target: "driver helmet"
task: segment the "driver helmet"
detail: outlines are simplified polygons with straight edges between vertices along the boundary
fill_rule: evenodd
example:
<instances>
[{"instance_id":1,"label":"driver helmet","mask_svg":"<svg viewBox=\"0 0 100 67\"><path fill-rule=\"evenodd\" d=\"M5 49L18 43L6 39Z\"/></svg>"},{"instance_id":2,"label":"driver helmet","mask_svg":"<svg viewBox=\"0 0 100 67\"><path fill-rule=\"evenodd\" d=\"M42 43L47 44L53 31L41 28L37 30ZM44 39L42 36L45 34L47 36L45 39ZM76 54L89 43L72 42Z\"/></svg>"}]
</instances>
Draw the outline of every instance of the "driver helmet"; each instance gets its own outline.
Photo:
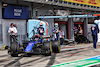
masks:
<instances>
[{"instance_id":1,"label":"driver helmet","mask_svg":"<svg viewBox=\"0 0 100 67\"><path fill-rule=\"evenodd\" d=\"M37 38L41 37L37 34L33 36L35 37L33 38Z\"/></svg>"}]
</instances>

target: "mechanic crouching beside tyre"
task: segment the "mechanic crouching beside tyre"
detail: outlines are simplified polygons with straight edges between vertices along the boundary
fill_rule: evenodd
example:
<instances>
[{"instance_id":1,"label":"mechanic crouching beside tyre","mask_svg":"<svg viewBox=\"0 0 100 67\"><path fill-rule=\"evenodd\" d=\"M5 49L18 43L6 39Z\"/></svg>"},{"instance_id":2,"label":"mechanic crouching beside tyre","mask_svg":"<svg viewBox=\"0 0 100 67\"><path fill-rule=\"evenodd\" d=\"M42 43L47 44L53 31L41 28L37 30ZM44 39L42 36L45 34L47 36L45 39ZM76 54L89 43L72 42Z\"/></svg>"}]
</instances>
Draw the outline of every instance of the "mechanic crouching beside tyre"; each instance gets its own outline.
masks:
<instances>
[{"instance_id":1,"label":"mechanic crouching beside tyre","mask_svg":"<svg viewBox=\"0 0 100 67\"><path fill-rule=\"evenodd\" d=\"M14 24L12 22L9 28L8 32L10 36L10 48L11 46L11 45L14 40L12 39L18 40L16 38L17 34L17 30L15 26L14 28Z\"/></svg>"}]
</instances>

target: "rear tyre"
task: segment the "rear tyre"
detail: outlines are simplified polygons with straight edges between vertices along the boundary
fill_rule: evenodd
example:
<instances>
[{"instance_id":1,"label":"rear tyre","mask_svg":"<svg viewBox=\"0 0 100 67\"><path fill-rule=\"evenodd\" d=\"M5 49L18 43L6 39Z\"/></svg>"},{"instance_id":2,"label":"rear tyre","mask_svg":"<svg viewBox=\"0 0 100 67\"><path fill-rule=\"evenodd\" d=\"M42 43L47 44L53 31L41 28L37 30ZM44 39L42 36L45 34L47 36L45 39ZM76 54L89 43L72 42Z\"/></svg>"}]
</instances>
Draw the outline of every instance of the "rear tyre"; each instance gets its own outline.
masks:
<instances>
[{"instance_id":1,"label":"rear tyre","mask_svg":"<svg viewBox=\"0 0 100 67\"><path fill-rule=\"evenodd\" d=\"M10 49L11 51L11 56L13 57L17 57L19 52L19 46L17 42L13 42L10 48L12 49Z\"/></svg>"},{"instance_id":2,"label":"rear tyre","mask_svg":"<svg viewBox=\"0 0 100 67\"><path fill-rule=\"evenodd\" d=\"M59 41L52 41L52 51L55 53L59 53L60 51L60 45Z\"/></svg>"},{"instance_id":3,"label":"rear tyre","mask_svg":"<svg viewBox=\"0 0 100 67\"><path fill-rule=\"evenodd\" d=\"M52 52L51 48L51 44L48 40L47 42L44 42L44 49L46 52L45 56L50 56Z\"/></svg>"}]
</instances>

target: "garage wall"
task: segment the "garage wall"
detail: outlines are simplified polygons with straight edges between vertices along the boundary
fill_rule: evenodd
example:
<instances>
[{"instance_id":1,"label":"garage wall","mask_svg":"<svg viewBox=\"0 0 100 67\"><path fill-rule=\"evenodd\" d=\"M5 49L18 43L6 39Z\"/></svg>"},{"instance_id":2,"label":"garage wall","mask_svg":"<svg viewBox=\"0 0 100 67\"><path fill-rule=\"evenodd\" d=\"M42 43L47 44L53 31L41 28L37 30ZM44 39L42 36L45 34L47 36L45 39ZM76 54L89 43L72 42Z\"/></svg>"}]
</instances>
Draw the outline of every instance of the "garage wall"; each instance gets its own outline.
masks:
<instances>
[{"instance_id":1,"label":"garage wall","mask_svg":"<svg viewBox=\"0 0 100 67\"><path fill-rule=\"evenodd\" d=\"M74 40L74 29L73 31L74 27L74 23L70 17L68 24L69 22L69 38L73 40Z\"/></svg>"},{"instance_id":2,"label":"garage wall","mask_svg":"<svg viewBox=\"0 0 100 67\"><path fill-rule=\"evenodd\" d=\"M2 4L1 0L0 1L0 49L2 49L2 20L1 22L2 18Z\"/></svg>"},{"instance_id":3,"label":"garage wall","mask_svg":"<svg viewBox=\"0 0 100 67\"><path fill-rule=\"evenodd\" d=\"M87 28L88 34L89 32L88 37L89 41L93 42L91 41L93 41L91 30L91 26L94 24L88 24Z\"/></svg>"},{"instance_id":4,"label":"garage wall","mask_svg":"<svg viewBox=\"0 0 100 67\"><path fill-rule=\"evenodd\" d=\"M19 20L7 19L3 19L2 22L2 26L3 38L3 45L8 45L8 47L10 43L9 38L8 30L10 26L11 23L13 23L17 25L18 35L25 35L26 29L26 20Z\"/></svg>"},{"instance_id":5,"label":"garage wall","mask_svg":"<svg viewBox=\"0 0 100 67\"><path fill-rule=\"evenodd\" d=\"M25 6L30 5L29 2L24 2L21 0L3 0L4 3L12 4L19 5L27 5Z\"/></svg>"},{"instance_id":6,"label":"garage wall","mask_svg":"<svg viewBox=\"0 0 100 67\"><path fill-rule=\"evenodd\" d=\"M34 14L33 18L36 18L36 12L37 10L37 15L40 16L44 16L49 15L49 16L53 15L51 11L49 10L53 10L53 7L49 5L39 4L33 3L33 16Z\"/></svg>"},{"instance_id":7,"label":"garage wall","mask_svg":"<svg viewBox=\"0 0 100 67\"><path fill-rule=\"evenodd\" d=\"M2 19L0 19L0 43L2 43Z\"/></svg>"},{"instance_id":8,"label":"garage wall","mask_svg":"<svg viewBox=\"0 0 100 67\"><path fill-rule=\"evenodd\" d=\"M86 37L88 38L89 37L88 34L88 19L87 17L84 21L84 26L85 30L84 28L85 36Z\"/></svg>"},{"instance_id":9,"label":"garage wall","mask_svg":"<svg viewBox=\"0 0 100 67\"><path fill-rule=\"evenodd\" d=\"M0 1L0 19L2 19L2 5L1 0Z\"/></svg>"},{"instance_id":10,"label":"garage wall","mask_svg":"<svg viewBox=\"0 0 100 67\"><path fill-rule=\"evenodd\" d=\"M0 0L0 44L2 40L2 22L1 24L2 16L2 4Z\"/></svg>"}]
</instances>

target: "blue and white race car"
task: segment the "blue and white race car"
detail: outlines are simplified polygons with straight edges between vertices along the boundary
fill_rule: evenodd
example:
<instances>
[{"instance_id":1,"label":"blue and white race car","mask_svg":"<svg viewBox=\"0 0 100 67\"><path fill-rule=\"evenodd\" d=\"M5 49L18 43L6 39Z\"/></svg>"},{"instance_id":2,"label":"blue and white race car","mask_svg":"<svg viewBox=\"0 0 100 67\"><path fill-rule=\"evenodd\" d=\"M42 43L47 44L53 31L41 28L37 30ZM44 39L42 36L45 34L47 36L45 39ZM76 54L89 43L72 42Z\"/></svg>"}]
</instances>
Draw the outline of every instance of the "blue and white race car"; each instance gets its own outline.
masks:
<instances>
[{"instance_id":1,"label":"blue and white race car","mask_svg":"<svg viewBox=\"0 0 100 67\"><path fill-rule=\"evenodd\" d=\"M38 20L29 20L27 23L27 33L30 34L26 40L24 41L23 42L21 48L16 41L17 40L13 41L14 42L10 45L12 46L8 49L8 53L12 56L18 56L18 54L22 53L26 53L29 57L30 56L33 54L40 54L47 55L51 55L52 52L57 53L61 52L60 51L60 43L57 39L57 41L53 40L52 39L50 35L49 36L49 32L48 27L49 29L48 25L49 26L47 22ZM36 31L38 31L35 29L39 26L38 25L41 21L43 24L43 26L45 30L43 31L45 31L44 35L40 36L38 35ZM33 33L30 32L33 31Z\"/></svg>"}]
</instances>

